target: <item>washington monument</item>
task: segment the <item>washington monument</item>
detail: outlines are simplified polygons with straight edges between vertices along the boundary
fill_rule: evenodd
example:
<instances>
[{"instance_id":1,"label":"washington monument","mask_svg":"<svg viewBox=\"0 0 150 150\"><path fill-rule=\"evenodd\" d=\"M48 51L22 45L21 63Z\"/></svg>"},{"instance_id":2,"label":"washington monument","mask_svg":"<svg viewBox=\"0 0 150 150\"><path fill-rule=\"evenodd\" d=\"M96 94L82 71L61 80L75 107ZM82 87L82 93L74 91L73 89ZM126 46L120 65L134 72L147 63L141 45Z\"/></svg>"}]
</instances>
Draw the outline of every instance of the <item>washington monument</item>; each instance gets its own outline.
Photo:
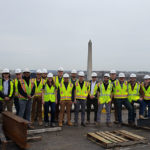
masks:
<instances>
[{"instance_id":1,"label":"washington monument","mask_svg":"<svg viewBox=\"0 0 150 150\"><path fill-rule=\"evenodd\" d=\"M90 80L91 80L92 66L92 44L91 40L89 40L88 45L88 54L87 67L87 79Z\"/></svg>"}]
</instances>

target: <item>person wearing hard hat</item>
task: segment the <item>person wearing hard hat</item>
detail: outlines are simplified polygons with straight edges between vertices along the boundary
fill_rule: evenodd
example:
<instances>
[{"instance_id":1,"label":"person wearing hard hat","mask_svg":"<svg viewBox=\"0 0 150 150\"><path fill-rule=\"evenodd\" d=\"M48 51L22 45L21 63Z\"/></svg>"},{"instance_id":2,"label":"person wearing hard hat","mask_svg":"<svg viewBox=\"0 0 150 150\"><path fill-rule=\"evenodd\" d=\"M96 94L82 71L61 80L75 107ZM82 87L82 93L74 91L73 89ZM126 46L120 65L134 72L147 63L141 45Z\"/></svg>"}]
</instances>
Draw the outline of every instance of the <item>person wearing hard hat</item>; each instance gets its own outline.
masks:
<instances>
[{"instance_id":1,"label":"person wearing hard hat","mask_svg":"<svg viewBox=\"0 0 150 150\"><path fill-rule=\"evenodd\" d=\"M117 112L117 108L116 101L114 99L113 97L112 99L111 108L113 103L114 105L114 114L115 122L118 123L118 117L116 116L118 116ZM113 84L117 77L117 75L116 70L111 70L110 73L110 82Z\"/></svg>"},{"instance_id":2,"label":"person wearing hard hat","mask_svg":"<svg viewBox=\"0 0 150 150\"><path fill-rule=\"evenodd\" d=\"M1 85L2 85L1 87L3 91L4 98L2 99L1 97L0 99L2 102L2 111L6 111L4 110L8 109L6 110L12 112L13 100L12 100L14 89L12 80L10 78L10 73L9 69L6 68L2 70L2 80Z\"/></svg>"},{"instance_id":3,"label":"person wearing hard hat","mask_svg":"<svg viewBox=\"0 0 150 150\"><path fill-rule=\"evenodd\" d=\"M97 116L98 104L97 93L98 87L97 82L98 84L97 79L97 73L93 72L91 75L92 79L89 83L89 91L87 101L87 124L91 123L90 122L90 119L91 105L95 106L94 107L94 121L96 124L97 120Z\"/></svg>"},{"instance_id":4,"label":"person wearing hard hat","mask_svg":"<svg viewBox=\"0 0 150 150\"><path fill-rule=\"evenodd\" d=\"M140 104L139 114L139 118L142 119L144 119L144 108L143 95L143 91L139 82L136 81L136 74L132 73L130 76L130 81L128 83L128 99L131 104L132 104L133 110L133 118L135 122L136 113L134 109L134 103L136 103Z\"/></svg>"},{"instance_id":5,"label":"person wearing hard hat","mask_svg":"<svg viewBox=\"0 0 150 150\"><path fill-rule=\"evenodd\" d=\"M118 119L118 126L121 127L122 121L122 105L124 105L128 110L128 121L129 125L132 125L130 126L134 125L133 116L133 109L131 104L128 100L128 83L129 82L125 81L125 74L123 73L119 73L119 80L116 80L113 84L113 92L115 100L117 105Z\"/></svg>"},{"instance_id":6,"label":"person wearing hard hat","mask_svg":"<svg viewBox=\"0 0 150 150\"><path fill-rule=\"evenodd\" d=\"M71 77L70 81L75 87L75 83L77 80L77 70L73 69L71 72ZM72 100L74 107L75 110L74 100L75 96L74 97L75 93L75 88L73 88L72 95ZM71 105L71 109L72 111L72 107ZM70 116L71 118L71 115Z\"/></svg>"},{"instance_id":7,"label":"person wearing hard hat","mask_svg":"<svg viewBox=\"0 0 150 150\"><path fill-rule=\"evenodd\" d=\"M42 72L42 80L43 78L46 82L48 72L47 69L43 68L41 72Z\"/></svg>"},{"instance_id":8,"label":"person wearing hard hat","mask_svg":"<svg viewBox=\"0 0 150 150\"><path fill-rule=\"evenodd\" d=\"M107 72L105 75L104 73L104 77L103 82L99 83L98 86L98 105L97 120L97 125L100 126L101 122L101 113L104 105L105 105L106 111L106 116L107 114L106 120L106 124L109 128L111 125L111 109L112 93L112 87L113 87L112 83L109 82L110 76Z\"/></svg>"},{"instance_id":9,"label":"person wearing hard hat","mask_svg":"<svg viewBox=\"0 0 150 150\"><path fill-rule=\"evenodd\" d=\"M16 77L13 81L14 85L14 103L16 111L16 115L20 114L19 113L19 98L18 85L19 80L22 78L22 73L21 69L16 69L15 71Z\"/></svg>"},{"instance_id":10,"label":"person wearing hard hat","mask_svg":"<svg viewBox=\"0 0 150 150\"><path fill-rule=\"evenodd\" d=\"M58 69L57 76L53 77L55 82L56 87L59 88L60 83L63 83L64 82L63 75L64 70L63 67L59 67ZM59 105L60 98L60 94L58 89L57 95L57 99L58 101L56 105L56 111L55 118L56 122L58 122L59 114L59 109L60 103Z\"/></svg>"},{"instance_id":11,"label":"person wearing hard hat","mask_svg":"<svg viewBox=\"0 0 150 150\"><path fill-rule=\"evenodd\" d=\"M75 84L75 105L76 105L75 109L76 107L75 112L75 126L78 126L78 117L80 106L81 104L81 126L85 127L85 112L86 102L88 94L88 82L84 81L84 76L85 76L84 72L81 71L78 73L79 79Z\"/></svg>"},{"instance_id":12,"label":"person wearing hard hat","mask_svg":"<svg viewBox=\"0 0 150 150\"><path fill-rule=\"evenodd\" d=\"M43 124L42 121L42 92L43 86L45 82L43 78L42 77L42 72L39 68L36 72L36 79L34 79L35 89L35 93L33 99L32 109L31 114L31 120L32 124L34 123L35 119L36 116L38 120L38 124L41 126Z\"/></svg>"},{"instance_id":13,"label":"person wearing hard hat","mask_svg":"<svg viewBox=\"0 0 150 150\"><path fill-rule=\"evenodd\" d=\"M32 102L33 97L35 92L35 86L34 82L30 77L30 70L27 68L25 68L23 72L23 76L18 83L19 99L19 116L29 121L30 121L31 114ZM34 127L30 124L29 123L29 128L33 128Z\"/></svg>"},{"instance_id":14,"label":"person wearing hard hat","mask_svg":"<svg viewBox=\"0 0 150 150\"><path fill-rule=\"evenodd\" d=\"M48 73L47 77L47 81L46 81L45 85L43 85L42 99L44 106L44 118L45 126L47 127L49 125L53 127L55 127L55 110L57 102L57 88L53 79L53 75L52 73ZM50 121L49 116L48 114L50 110L48 109L51 108L51 119Z\"/></svg>"},{"instance_id":15,"label":"person wearing hard hat","mask_svg":"<svg viewBox=\"0 0 150 150\"><path fill-rule=\"evenodd\" d=\"M144 82L141 84L143 92L144 92L143 101L144 99L144 111L146 111L146 107L148 106L148 118L150 118L150 76L149 75L145 75L144 78Z\"/></svg>"},{"instance_id":16,"label":"person wearing hard hat","mask_svg":"<svg viewBox=\"0 0 150 150\"><path fill-rule=\"evenodd\" d=\"M74 86L70 81L69 83L69 74L66 73L63 75L64 81L62 84L61 82L59 86L60 96L60 106L59 121L59 126L61 127L64 125L62 124L64 116L65 108L66 106L67 119L67 123L69 126L73 126L72 125L70 117L71 113L70 115L70 112L72 104L72 93Z\"/></svg>"}]
</instances>

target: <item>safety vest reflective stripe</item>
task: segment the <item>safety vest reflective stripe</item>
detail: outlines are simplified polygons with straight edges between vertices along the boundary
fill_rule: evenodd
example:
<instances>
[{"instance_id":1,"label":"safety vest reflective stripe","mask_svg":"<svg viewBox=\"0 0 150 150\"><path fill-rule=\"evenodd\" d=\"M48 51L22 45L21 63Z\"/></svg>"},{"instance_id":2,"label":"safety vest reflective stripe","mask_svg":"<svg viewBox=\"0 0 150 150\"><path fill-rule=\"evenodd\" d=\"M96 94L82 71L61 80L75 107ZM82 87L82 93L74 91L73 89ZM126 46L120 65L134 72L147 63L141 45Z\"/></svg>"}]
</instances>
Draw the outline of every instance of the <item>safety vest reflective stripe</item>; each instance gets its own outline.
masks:
<instances>
[{"instance_id":1,"label":"safety vest reflective stripe","mask_svg":"<svg viewBox=\"0 0 150 150\"><path fill-rule=\"evenodd\" d=\"M111 96L111 94L100 94L100 96Z\"/></svg>"},{"instance_id":2,"label":"safety vest reflective stripe","mask_svg":"<svg viewBox=\"0 0 150 150\"><path fill-rule=\"evenodd\" d=\"M44 93L44 95L50 95L48 94L54 95L56 93Z\"/></svg>"},{"instance_id":3,"label":"safety vest reflective stripe","mask_svg":"<svg viewBox=\"0 0 150 150\"><path fill-rule=\"evenodd\" d=\"M150 99L150 96L144 96L145 99Z\"/></svg>"},{"instance_id":4,"label":"safety vest reflective stripe","mask_svg":"<svg viewBox=\"0 0 150 150\"><path fill-rule=\"evenodd\" d=\"M77 96L76 94L76 98L87 98L87 96Z\"/></svg>"},{"instance_id":5,"label":"safety vest reflective stripe","mask_svg":"<svg viewBox=\"0 0 150 150\"><path fill-rule=\"evenodd\" d=\"M127 97L129 95L114 95L114 97Z\"/></svg>"}]
</instances>

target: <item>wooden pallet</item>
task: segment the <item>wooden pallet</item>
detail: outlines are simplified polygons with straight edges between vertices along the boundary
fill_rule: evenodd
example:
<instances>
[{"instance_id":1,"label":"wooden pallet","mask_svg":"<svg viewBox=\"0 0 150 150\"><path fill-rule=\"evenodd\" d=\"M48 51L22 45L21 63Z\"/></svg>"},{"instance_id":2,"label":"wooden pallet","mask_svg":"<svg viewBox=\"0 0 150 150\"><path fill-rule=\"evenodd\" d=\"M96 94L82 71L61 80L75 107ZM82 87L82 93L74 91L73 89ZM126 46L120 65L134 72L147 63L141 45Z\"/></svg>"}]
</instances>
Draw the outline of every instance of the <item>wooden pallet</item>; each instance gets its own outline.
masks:
<instances>
[{"instance_id":1,"label":"wooden pallet","mask_svg":"<svg viewBox=\"0 0 150 150\"><path fill-rule=\"evenodd\" d=\"M129 146L137 144L141 144L148 143L148 140L147 139L143 137L132 133L125 130L118 130L114 131L110 131L112 132L106 131L101 132L89 133L87 134L87 138L92 141L95 142L105 148L109 148L120 147Z\"/></svg>"}]
</instances>

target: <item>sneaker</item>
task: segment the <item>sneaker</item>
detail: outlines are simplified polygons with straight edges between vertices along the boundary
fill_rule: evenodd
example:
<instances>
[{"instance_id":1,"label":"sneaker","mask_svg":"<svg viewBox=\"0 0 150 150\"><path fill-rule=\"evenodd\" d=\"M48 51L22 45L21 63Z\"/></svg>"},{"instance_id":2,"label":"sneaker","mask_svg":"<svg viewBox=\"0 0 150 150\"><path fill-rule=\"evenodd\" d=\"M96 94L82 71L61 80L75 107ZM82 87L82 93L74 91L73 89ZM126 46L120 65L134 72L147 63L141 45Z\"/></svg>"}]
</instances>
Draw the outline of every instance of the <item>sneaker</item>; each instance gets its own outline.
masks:
<instances>
[{"instance_id":1,"label":"sneaker","mask_svg":"<svg viewBox=\"0 0 150 150\"><path fill-rule=\"evenodd\" d=\"M139 119L145 119L143 115L139 115Z\"/></svg>"},{"instance_id":2,"label":"sneaker","mask_svg":"<svg viewBox=\"0 0 150 150\"><path fill-rule=\"evenodd\" d=\"M45 127L48 127L49 125L49 123L47 121L45 124Z\"/></svg>"},{"instance_id":3,"label":"sneaker","mask_svg":"<svg viewBox=\"0 0 150 150\"><path fill-rule=\"evenodd\" d=\"M43 125L43 122L40 122L38 123L40 127L41 126Z\"/></svg>"},{"instance_id":4,"label":"sneaker","mask_svg":"<svg viewBox=\"0 0 150 150\"><path fill-rule=\"evenodd\" d=\"M85 122L84 124L82 121L81 126L86 127Z\"/></svg>"},{"instance_id":5,"label":"sneaker","mask_svg":"<svg viewBox=\"0 0 150 150\"><path fill-rule=\"evenodd\" d=\"M30 129L34 129L34 126L33 125L29 125L28 128Z\"/></svg>"}]
</instances>

